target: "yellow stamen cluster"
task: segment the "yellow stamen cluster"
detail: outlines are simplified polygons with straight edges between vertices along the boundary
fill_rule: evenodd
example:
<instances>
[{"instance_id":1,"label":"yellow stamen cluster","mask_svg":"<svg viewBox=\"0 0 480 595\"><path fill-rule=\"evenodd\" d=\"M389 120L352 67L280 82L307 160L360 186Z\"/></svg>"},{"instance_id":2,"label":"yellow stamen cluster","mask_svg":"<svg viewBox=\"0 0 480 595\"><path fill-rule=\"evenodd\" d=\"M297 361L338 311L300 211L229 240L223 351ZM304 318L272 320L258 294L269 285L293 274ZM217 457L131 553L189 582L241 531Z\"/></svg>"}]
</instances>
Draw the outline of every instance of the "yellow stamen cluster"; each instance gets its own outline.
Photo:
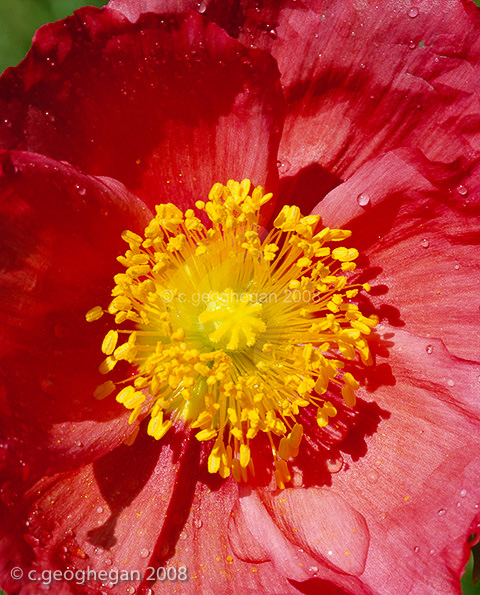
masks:
<instances>
[{"instance_id":1,"label":"yellow stamen cluster","mask_svg":"<svg viewBox=\"0 0 480 595\"><path fill-rule=\"evenodd\" d=\"M277 484L281 488L291 479L287 463L298 451L304 430L297 419L303 407L316 407L318 425L323 428L337 412L333 404L322 397L330 386L337 385L347 406L353 406L358 383L351 374L342 372L343 362L331 355L335 351L350 360L358 354L365 365L372 363L366 339L377 320L363 316L356 305L349 301L363 286L348 285L347 274L355 269L356 249L330 246L349 237L350 232L321 226L319 216L302 216L297 206L285 206L274 222L272 231L263 237L258 222L260 208L272 197L259 187L252 189L249 179L240 183L230 180L226 186L215 183L206 202L198 201L195 206L212 222L207 228L191 208L183 214L174 204L160 204L143 237L127 230L121 236L130 248L118 260L127 269L116 277L108 312L115 317L115 324L129 326L108 331L101 348L106 357L99 370L107 374L122 359L136 368L136 375L116 384L109 380L97 388L95 396L102 399L117 390L116 399L131 411L130 422L149 414L148 434L160 440L179 416L198 429L197 440L214 442L208 460L209 471L227 477L231 473L238 482L255 473L251 455L252 442L259 432L266 434L272 449ZM86 314L87 321L97 320L104 312L98 305Z\"/></svg>"}]
</instances>

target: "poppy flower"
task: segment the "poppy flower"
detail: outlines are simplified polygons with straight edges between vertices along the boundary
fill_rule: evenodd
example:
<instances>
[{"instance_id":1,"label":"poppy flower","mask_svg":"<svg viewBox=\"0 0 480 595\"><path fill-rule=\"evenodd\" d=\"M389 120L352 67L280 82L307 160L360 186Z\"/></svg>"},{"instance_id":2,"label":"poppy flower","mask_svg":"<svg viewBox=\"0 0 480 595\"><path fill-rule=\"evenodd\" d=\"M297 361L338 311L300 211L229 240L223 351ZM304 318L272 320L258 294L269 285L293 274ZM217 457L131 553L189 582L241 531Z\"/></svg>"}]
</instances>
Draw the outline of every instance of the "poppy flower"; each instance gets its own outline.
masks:
<instances>
[{"instance_id":1,"label":"poppy flower","mask_svg":"<svg viewBox=\"0 0 480 595\"><path fill-rule=\"evenodd\" d=\"M480 464L476 447L480 431L479 304L479 52L477 7L468 1L405 3L327 2L204 3L113 0L104 10L85 8L38 31L26 60L0 78L1 299L2 305L1 584L7 593L231 593L339 593L344 594L455 593L480 522L477 480ZM300 399L286 406L299 425L274 430L249 437L249 449L234 448L253 427L225 412L205 425L209 378L222 395L226 359L197 361L189 349L203 383L188 383L192 373L186 362L170 388L183 393L164 405L154 400L154 379L180 363L176 351L157 369L151 359L159 342L148 341L152 298L160 289L176 299L155 300L157 325L172 343L192 341L192 316L203 337L226 354L251 347L256 371L270 362L281 340L289 346L280 355L284 368L298 366L287 376L271 374L258 401L248 385L242 395L262 404L293 384ZM320 300L300 298L313 326L329 316L321 299L334 293L330 314L328 347L310 337L297 304L268 316L266 304L234 297L231 280L246 276L262 289L269 269L293 292L319 261L325 265ZM200 263L206 253L221 294L204 304L180 308L177 290L204 292ZM189 418L176 412L199 397L202 407ZM269 342L262 338L279 318L279 335ZM326 356L315 370L299 361L318 358L318 350ZM339 335L357 325L351 349ZM228 231L226 244L216 244L215 226ZM254 268L255 257L278 268ZM317 241L312 264L307 262L313 238ZM170 259L166 276L161 253ZM337 280L348 272L348 287ZM149 261L154 240L157 260Z\"/></svg>"}]
</instances>

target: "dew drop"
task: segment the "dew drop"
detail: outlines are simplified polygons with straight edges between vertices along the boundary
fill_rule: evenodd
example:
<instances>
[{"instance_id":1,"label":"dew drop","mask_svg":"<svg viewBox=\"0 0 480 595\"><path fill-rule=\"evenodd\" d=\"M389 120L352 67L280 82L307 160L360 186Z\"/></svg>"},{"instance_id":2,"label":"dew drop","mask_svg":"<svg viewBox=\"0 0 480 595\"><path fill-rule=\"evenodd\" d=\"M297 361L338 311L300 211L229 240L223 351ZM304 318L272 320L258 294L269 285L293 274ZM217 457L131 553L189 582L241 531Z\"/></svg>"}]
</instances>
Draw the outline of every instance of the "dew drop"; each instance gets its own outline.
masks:
<instances>
[{"instance_id":1,"label":"dew drop","mask_svg":"<svg viewBox=\"0 0 480 595\"><path fill-rule=\"evenodd\" d=\"M418 547L420 546L415 546L414 548L414 552L417 553L418 553L420 548Z\"/></svg>"},{"instance_id":2,"label":"dew drop","mask_svg":"<svg viewBox=\"0 0 480 595\"><path fill-rule=\"evenodd\" d=\"M459 185L457 188L457 191L460 195L465 196L468 194L468 191L467 187L463 185Z\"/></svg>"},{"instance_id":3,"label":"dew drop","mask_svg":"<svg viewBox=\"0 0 480 595\"><path fill-rule=\"evenodd\" d=\"M360 63L360 67L363 69L367 68L365 67L367 66L363 63Z\"/></svg>"},{"instance_id":4,"label":"dew drop","mask_svg":"<svg viewBox=\"0 0 480 595\"><path fill-rule=\"evenodd\" d=\"M284 159L281 159L277 161L277 166L281 172L282 174L286 173L290 170L291 166L291 164L288 160Z\"/></svg>"},{"instance_id":5,"label":"dew drop","mask_svg":"<svg viewBox=\"0 0 480 595\"><path fill-rule=\"evenodd\" d=\"M104 553L104 549L101 547L96 547L94 551L95 554L99 556L103 554Z\"/></svg>"},{"instance_id":6,"label":"dew drop","mask_svg":"<svg viewBox=\"0 0 480 595\"><path fill-rule=\"evenodd\" d=\"M201 528L203 524L203 521L200 519L195 519L194 522L194 526L198 528Z\"/></svg>"},{"instance_id":7,"label":"dew drop","mask_svg":"<svg viewBox=\"0 0 480 595\"><path fill-rule=\"evenodd\" d=\"M365 207L369 205L371 200L369 195L366 193L360 193L357 198L357 202L360 206Z\"/></svg>"},{"instance_id":8,"label":"dew drop","mask_svg":"<svg viewBox=\"0 0 480 595\"><path fill-rule=\"evenodd\" d=\"M412 7L407 13L410 18L414 18L418 16L419 12L418 8L414 7Z\"/></svg>"},{"instance_id":9,"label":"dew drop","mask_svg":"<svg viewBox=\"0 0 480 595\"><path fill-rule=\"evenodd\" d=\"M206 2L200 2L202 3L198 4L198 8L197 9L200 14L204 14L206 12L207 6Z\"/></svg>"},{"instance_id":10,"label":"dew drop","mask_svg":"<svg viewBox=\"0 0 480 595\"><path fill-rule=\"evenodd\" d=\"M134 594L136 590L135 587L131 586L130 586L128 587L127 587L126 591L129 595L133 595Z\"/></svg>"},{"instance_id":11,"label":"dew drop","mask_svg":"<svg viewBox=\"0 0 480 595\"><path fill-rule=\"evenodd\" d=\"M446 514L446 510L444 509L440 509L437 511L437 515L440 516L444 516Z\"/></svg>"},{"instance_id":12,"label":"dew drop","mask_svg":"<svg viewBox=\"0 0 480 595\"><path fill-rule=\"evenodd\" d=\"M273 40L277 39L278 35L278 34L275 28L271 28L268 30L268 34Z\"/></svg>"},{"instance_id":13,"label":"dew drop","mask_svg":"<svg viewBox=\"0 0 480 595\"><path fill-rule=\"evenodd\" d=\"M316 574L318 571L318 567L316 566L312 566L308 568L308 571L312 574Z\"/></svg>"},{"instance_id":14,"label":"dew drop","mask_svg":"<svg viewBox=\"0 0 480 595\"><path fill-rule=\"evenodd\" d=\"M424 248L428 248L429 246L429 242L428 240L424 238L421 242L421 246Z\"/></svg>"},{"instance_id":15,"label":"dew drop","mask_svg":"<svg viewBox=\"0 0 480 595\"><path fill-rule=\"evenodd\" d=\"M425 349L427 354L429 354L433 353L434 348L433 345L429 344L430 345L427 345Z\"/></svg>"},{"instance_id":16,"label":"dew drop","mask_svg":"<svg viewBox=\"0 0 480 595\"><path fill-rule=\"evenodd\" d=\"M78 447L82 447L83 445L84 444L80 441L76 441L75 444Z\"/></svg>"},{"instance_id":17,"label":"dew drop","mask_svg":"<svg viewBox=\"0 0 480 595\"><path fill-rule=\"evenodd\" d=\"M462 489L460 492L460 497L464 498L467 494L467 490L466 489Z\"/></svg>"},{"instance_id":18,"label":"dew drop","mask_svg":"<svg viewBox=\"0 0 480 595\"><path fill-rule=\"evenodd\" d=\"M11 128L12 126L12 122L7 119L6 120L5 118L4 123L8 128Z\"/></svg>"},{"instance_id":19,"label":"dew drop","mask_svg":"<svg viewBox=\"0 0 480 595\"><path fill-rule=\"evenodd\" d=\"M417 47L415 42L412 39L409 44L409 48L411 49L415 49Z\"/></svg>"},{"instance_id":20,"label":"dew drop","mask_svg":"<svg viewBox=\"0 0 480 595\"><path fill-rule=\"evenodd\" d=\"M54 115L47 111L46 110L45 115L51 123L55 122L55 117Z\"/></svg>"},{"instance_id":21,"label":"dew drop","mask_svg":"<svg viewBox=\"0 0 480 595\"><path fill-rule=\"evenodd\" d=\"M367 475L367 479L369 482L369 483L373 484L377 482L379 478L379 475L377 471L375 470L371 470Z\"/></svg>"},{"instance_id":22,"label":"dew drop","mask_svg":"<svg viewBox=\"0 0 480 595\"><path fill-rule=\"evenodd\" d=\"M150 553L148 549L145 548L141 550L139 555L140 555L141 558L146 558L148 557Z\"/></svg>"},{"instance_id":23,"label":"dew drop","mask_svg":"<svg viewBox=\"0 0 480 595\"><path fill-rule=\"evenodd\" d=\"M86 193L86 188L82 187L78 185L75 186L75 187L78 192L78 193L80 196L84 196Z\"/></svg>"},{"instance_id":24,"label":"dew drop","mask_svg":"<svg viewBox=\"0 0 480 595\"><path fill-rule=\"evenodd\" d=\"M109 566L113 565L112 564L112 559L109 558L105 560L105 564Z\"/></svg>"},{"instance_id":25,"label":"dew drop","mask_svg":"<svg viewBox=\"0 0 480 595\"><path fill-rule=\"evenodd\" d=\"M182 531L179 536L179 539L184 540L186 540L188 536L186 532L184 531Z\"/></svg>"},{"instance_id":26,"label":"dew drop","mask_svg":"<svg viewBox=\"0 0 480 595\"><path fill-rule=\"evenodd\" d=\"M330 458L326 459L326 466L329 472L332 473L336 473L340 471L342 469L343 465L343 459L341 455L337 456L339 457L334 458Z\"/></svg>"},{"instance_id":27,"label":"dew drop","mask_svg":"<svg viewBox=\"0 0 480 595\"><path fill-rule=\"evenodd\" d=\"M104 512L104 508L100 506L98 508L97 506L96 512L100 514Z\"/></svg>"},{"instance_id":28,"label":"dew drop","mask_svg":"<svg viewBox=\"0 0 480 595\"><path fill-rule=\"evenodd\" d=\"M447 381L448 386L452 387L455 386L455 382L454 381L450 379L450 380Z\"/></svg>"},{"instance_id":29,"label":"dew drop","mask_svg":"<svg viewBox=\"0 0 480 595\"><path fill-rule=\"evenodd\" d=\"M460 269L460 265L458 264L457 264L454 266L455 270L459 270Z\"/></svg>"}]
</instances>

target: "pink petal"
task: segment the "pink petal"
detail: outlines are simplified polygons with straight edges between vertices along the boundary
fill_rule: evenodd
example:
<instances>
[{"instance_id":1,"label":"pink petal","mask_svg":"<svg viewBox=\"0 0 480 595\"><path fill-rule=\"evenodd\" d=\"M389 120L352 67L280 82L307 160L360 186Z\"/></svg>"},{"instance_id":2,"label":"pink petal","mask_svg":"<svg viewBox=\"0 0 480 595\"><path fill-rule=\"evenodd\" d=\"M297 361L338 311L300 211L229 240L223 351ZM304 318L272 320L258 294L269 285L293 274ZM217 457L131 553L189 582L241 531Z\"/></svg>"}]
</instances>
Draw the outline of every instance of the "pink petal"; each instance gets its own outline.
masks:
<instances>
[{"instance_id":1,"label":"pink petal","mask_svg":"<svg viewBox=\"0 0 480 595\"><path fill-rule=\"evenodd\" d=\"M163 13L176 13L188 10L197 10L201 13L205 11L207 6L208 2L200 2L197 0L110 0L107 7L122 12L130 21L135 22L144 13L150 12Z\"/></svg>"},{"instance_id":2,"label":"pink petal","mask_svg":"<svg viewBox=\"0 0 480 595\"><path fill-rule=\"evenodd\" d=\"M256 5L248 2L224 2L209 8L208 14L243 42L270 50L279 63L288 109L279 154L280 176L291 176L308 165L315 164L343 179L347 178L363 163L379 153L403 146L419 147L431 160L452 161L461 155L469 160L480 152L480 110L479 91L480 41L478 35L480 17L477 6L470 2L445 2L441 0L425 0L418 6L392 0L375 4L353 0L316 0L307 4L290 0L275 2L267 0L259 11Z\"/></svg>"},{"instance_id":3,"label":"pink petal","mask_svg":"<svg viewBox=\"0 0 480 595\"><path fill-rule=\"evenodd\" d=\"M167 524L177 523L176 528L183 522L182 518L175 519L172 508L188 511L197 474L194 467L198 464L198 441L190 442L181 428L178 435L174 431L161 442L157 442L142 431L133 446L121 446L97 461L77 471L44 478L35 485L14 510L16 514L16 540L29 545L31 561L26 557L22 565L26 579L21 582L22 594L29 584L27 570L35 567L38 571L71 568L80 570L89 568L93 571L137 570L144 575L159 551L170 552L169 545L162 536ZM129 584L139 586L142 580L120 581L110 592L124 595ZM87 586L100 591L102 584L110 581L92 579ZM91 592L77 587L76 592ZM184 471L179 471L180 460ZM182 485L175 489L176 482ZM67 581L58 581L59 586Z\"/></svg>"},{"instance_id":4,"label":"pink petal","mask_svg":"<svg viewBox=\"0 0 480 595\"><path fill-rule=\"evenodd\" d=\"M2 339L0 351L2 379L2 434L11 448L19 448L25 462L31 462L33 475L48 467L69 468L96 458L121 442L132 430L125 419L124 408L111 399L98 401L93 398L93 390L106 379L97 370L104 356L99 349L107 327L103 322L87 323L84 314L94 306L109 304L114 275L122 270L114 258L126 249L119 235L126 227L140 232L151 217L150 210L120 184L87 176L69 166L35 154L2 152L0 156L0 206L3 226L0 236L2 263L0 300L2 313L0 332Z\"/></svg>"},{"instance_id":5,"label":"pink petal","mask_svg":"<svg viewBox=\"0 0 480 595\"><path fill-rule=\"evenodd\" d=\"M232 478L220 480L202 471L199 477L190 515L177 541L175 557L170 560L169 564L184 563L189 569L190 580L182 586L182 594L193 595L200 593L249 593L294 595L300 593L289 580L285 572L280 572L276 565L262 554L263 544L257 544L244 526L238 524L243 520L238 498L238 485ZM247 558L243 555L248 552Z\"/></svg>"},{"instance_id":6,"label":"pink petal","mask_svg":"<svg viewBox=\"0 0 480 595\"><path fill-rule=\"evenodd\" d=\"M477 360L480 352L480 328L478 283L480 276L480 254L478 248L480 233L480 206L477 189L480 185L480 167L467 174L455 165L442 166L429 163L418 153L406 150L399 150L377 158L367 163L346 182L333 190L314 210L323 216L325 224L353 229L352 244L356 246L364 258L362 265L368 267L360 276L373 286L371 300L381 317L412 332L426 337L441 338L454 355ZM367 205L358 204L369 200Z\"/></svg>"},{"instance_id":7,"label":"pink petal","mask_svg":"<svg viewBox=\"0 0 480 595\"><path fill-rule=\"evenodd\" d=\"M320 471L314 484L321 487L299 487L276 493L264 491L241 498L242 524L247 527L252 550L262 549L264 558L274 561L278 571L312 588L312 592L334 591L335 584L347 593L393 595L400 593L435 592L447 595L459 593L459 579L469 554L467 537L480 529L480 501L475 494L480 466L477 445L480 425L477 380L480 366L450 356L440 341L436 341L431 355L426 350L429 341L386 326L379 329L378 344L377 365L371 372L372 377L381 377L377 370L386 365L391 367L394 383L382 384L370 392L360 389L361 396L382 409L382 419L372 436L367 431L361 439L366 449L359 448L362 427L351 433L339 447L343 453L343 468L326 479ZM320 470L322 461L312 462L311 458L303 462ZM242 555L248 555L248 545Z\"/></svg>"},{"instance_id":8,"label":"pink petal","mask_svg":"<svg viewBox=\"0 0 480 595\"><path fill-rule=\"evenodd\" d=\"M27 577L30 569L44 570L67 569L112 572L116 570L139 571L144 580L125 580L116 585L104 585L110 594L123 595L133 586L139 594L150 588L156 591L162 589L162 579L155 581L153 568L187 569L188 582L177 580L175 584L186 595L200 593L273 593L279 590L286 595L299 593L270 563L253 565L240 560L229 542L229 521L238 496L237 484L233 480L217 481L199 471L199 442L190 439L185 429L177 428L177 433L173 430L160 442L155 442L142 431L132 447L122 446L83 469L40 480L10 513L15 523L1 526L5 542L9 540L10 548L6 554L7 565L0 583L12 585L11 595L16 595L15 586L22 595L33 593L35 584L42 593L42 585L28 581L6 582L12 564L22 567ZM102 590L101 582L92 579L86 587L76 587L75 593L89 593L88 588ZM69 587L64 580L55 584L59 589ZM16 547L17 557L12 556Z\"/></svg>"},{"instance_id":9,"label":"pink petal","mask_svg":"<svg viewBox=\"0 0 480 595\"><path fill-rule=\"evenodd\" d=\"M151 13L134 25L115 10L84 8L66 20L45 26L37 32L32 50L18 68L7 70L0 83L0 108L3 114L0 124L1 145L6 148L26 149L68 161L89 173L118 179L152 206L169 200L185 207L206 196L214 182L248 178L273 190L277 179L276 155L283 118L283 102L275 60L261 51L247 49L227 36L224 31L193 13L165 18Z\"/></svg>"}]
</instances>

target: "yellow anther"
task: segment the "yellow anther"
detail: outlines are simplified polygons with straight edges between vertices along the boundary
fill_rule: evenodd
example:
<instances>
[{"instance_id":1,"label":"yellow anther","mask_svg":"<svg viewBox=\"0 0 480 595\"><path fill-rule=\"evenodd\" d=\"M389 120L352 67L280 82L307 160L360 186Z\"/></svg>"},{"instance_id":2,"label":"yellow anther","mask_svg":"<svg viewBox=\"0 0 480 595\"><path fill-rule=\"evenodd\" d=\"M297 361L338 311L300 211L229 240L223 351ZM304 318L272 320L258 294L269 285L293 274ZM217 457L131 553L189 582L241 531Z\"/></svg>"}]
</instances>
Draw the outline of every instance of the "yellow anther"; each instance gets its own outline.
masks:
<instances>
[{"instance_id":1,"label":"yellow anther","mask_svg":"<svg viewBox=\"0 0 480 595\"><path fill-rule=\"evenodd\" d=\"M328 423L329 417L333 417L336 416L337 412L336 408L332 404L331 402L327 401L318 409L317 414L317 422L320 427L325 427Z\"/></svg>"},{"instance_id":2,"label":"yellow anther","mask_svg":"<svg viewBox=\"0 0 480 595\"><path fill-rule=\"evenodd\" d=\"M98 400L104 399L105 398L111 394L115 389L115 385L112 381L108 381L98 386L94 392L94 397Z\"/></svg>"},{"instance_id":3,"label":"yellow anther","mask_svg":"<svg viewBox=\"0 0 480 595\"><path fill-rule=\"evenodd\" d=\"M118 340L118 332L115 330L110 330L105 337L102 344L102 352L107 355L111 355L114 351Z\"/></svg>"},{"instance_id":4,"label":"yellow anther","mask_svg":"<svg viewBox=\"0 0 480 595\"><path fill-rule=\"evenodd\" d=\"M348 262L354 260L358 257L358 251L352 248L348 249L343 247L338 247L340 248L335 248L332 252L332 256L333 258L342 262Z\"/></svg>"},{"instance_id":5,"label":"yellow anther","mask_svg":"<svg viewBox=\"0 0 480 595\"><path fill-rule=\"evenodd\" d=\"M274 222L274 229L265 236L259 224L259 209L273 197L260 187L252 188L250 181L229 180L226 185L214 184L206 201L197 201L194 206L211 221L207 227L191 208L184 213L172 203L157 205L155 216L145 229L145 238L128 230L121 234L129 248L117 260L125 269L116 275L108 311L122 329L113 328L106 334L101 347L106 357L99 370L106 375L121 360L131 365L132 376L121 382L116 398L129 412L129 423L137 422L142 415L150 415L146 433L159 441L180 416L195 429L198 441L209 443L208 471L243 482L252 477L257 434L267 434L271 444L277 484L282 489L292 478L286 461L296 457L303 437L302 409L314 406L319 427L325 426L337 410L322 396L339 389L347 405L353 406L358 382L331 353L335 350L347 359L359 357L367 366L372 360L366 339L378 319L364 317L352 301L362 286L349 284L348 273L353 270L358 252L352 248L330 246L328 242L339 242L351 236L349 231L321 227L319 216L302 216L298 206L284 206ZM116 392L116 385L109 380L98 387L94 396L99 399ZM86 314L87 321L98 320L104 313L99 305Z\"/></svg>"},{"instance_id":6,"label":"yellow anther","mask_svg":"<svg viewBox=\"0 0 480 595\"><path fill-rule=\"evenodd\" d=\"M86 313L85 317L87 321L88 322L92 322L100 319L103 315L103 309L99 306L98 306L91 309Z\"/></svg>"}]
</instances>

